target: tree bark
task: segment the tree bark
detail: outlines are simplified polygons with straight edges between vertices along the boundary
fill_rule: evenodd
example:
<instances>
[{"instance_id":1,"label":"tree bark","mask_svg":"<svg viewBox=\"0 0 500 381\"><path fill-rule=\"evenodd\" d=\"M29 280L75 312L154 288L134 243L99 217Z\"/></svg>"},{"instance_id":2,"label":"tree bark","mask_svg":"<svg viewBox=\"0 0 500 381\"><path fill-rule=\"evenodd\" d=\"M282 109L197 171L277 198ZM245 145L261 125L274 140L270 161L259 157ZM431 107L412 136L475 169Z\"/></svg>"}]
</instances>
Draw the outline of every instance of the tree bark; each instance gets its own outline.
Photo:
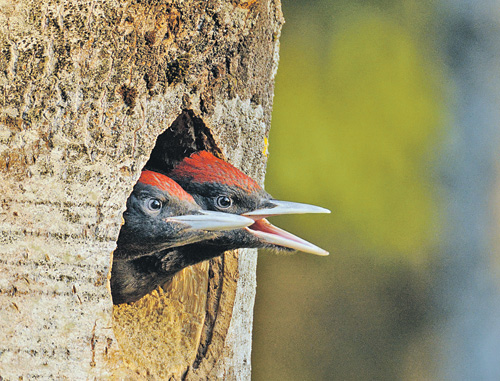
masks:
<instances>
[{"instance_id":1,"label":"tree bark","mask_svg":"<svg viewBox=\"0 0 500 381\"><path fill-rule=\"evenodd\" d=\"M0 220L0 376L9 379L16 377L87 379L94 378L173 379L249 379L252 316L255 288L256 251L227 252L223 257L185 270L169 285L134 304L112 307L108 279L112 256L128 196L159 135L184 113L195 116L210 132L215 147L223 157L262 183L264 175L280 29L283 22L279 0L217 1L45 1L24 0L0 3L0 187L1 193Z\"/></svg>"}]
</instances>

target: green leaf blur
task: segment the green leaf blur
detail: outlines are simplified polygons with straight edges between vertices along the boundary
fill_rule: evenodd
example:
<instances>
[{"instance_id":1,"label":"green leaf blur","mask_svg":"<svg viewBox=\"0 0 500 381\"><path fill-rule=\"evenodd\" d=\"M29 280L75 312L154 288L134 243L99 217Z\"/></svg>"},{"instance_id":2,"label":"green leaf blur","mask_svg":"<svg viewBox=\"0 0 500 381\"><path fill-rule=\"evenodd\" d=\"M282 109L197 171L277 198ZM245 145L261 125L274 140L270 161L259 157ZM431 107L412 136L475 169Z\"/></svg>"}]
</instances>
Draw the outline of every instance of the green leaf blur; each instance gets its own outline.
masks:
<instances>
[{"instance_id":1,"label":"green leaf blur","mask_svg":"<svg viewBox=\"0 0 500 381\"><path fill-rule=\"evenodd\" d=\"M430 182L429 173L443 106L436 92L437 68L424 58L425 53L409 32L390 17L372 9L345 15L337 22L331 37L318 38L313 28L305 21L284 34L276 90L270 142L270 156L266 184L271 191L276 190L294 200L315 202L332 209L336 225L347 225L370 247L384 254L421 256L431 244L436 234L437 209Z\"/></svg>"},{"instance_id":2,"label":"green leaf blur","mask_svg":"<svg viewBox=\"0 0 500 381\"><path fill-rule=\"evenodd\" d=\"M285 1L283 5L286 21L281 40L280 63L276 83L266 182L266 189L276 198L319 205L333 210L331 215L286 216L272 219L273 223L331 252L330 257L317 257L300 253L278 256L264 251L259 254L257 295L252 359L254 380L305 380L432 379L432 322L434 318L430 290L433 284L432 265L441 237L443 213L434 167L441 144L446 112L442 63L429 38L434 30L431 1L339 1L317 0L312 2Z\"/></svg>"}]
</instances>

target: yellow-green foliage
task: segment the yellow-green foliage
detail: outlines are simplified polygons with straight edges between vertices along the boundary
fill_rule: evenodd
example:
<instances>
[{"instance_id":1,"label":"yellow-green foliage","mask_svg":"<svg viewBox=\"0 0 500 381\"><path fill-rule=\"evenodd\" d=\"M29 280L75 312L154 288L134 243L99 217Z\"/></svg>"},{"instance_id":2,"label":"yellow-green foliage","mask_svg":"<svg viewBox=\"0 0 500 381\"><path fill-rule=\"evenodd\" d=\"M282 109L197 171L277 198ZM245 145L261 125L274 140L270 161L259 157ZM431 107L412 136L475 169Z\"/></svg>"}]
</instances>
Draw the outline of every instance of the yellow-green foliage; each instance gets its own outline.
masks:
<instances>
[{"instance_id":1,"label":"yellow-green foliage","mask_svg":"<svg viewBox=\"0 0 500 381\"><path fill-rule=\"evenodd\" d=\"M289 41L282 51L277 81L270 144L270 156L267 183L269 190L279 197L283 194L294 200L315 203L332 208L334 223L322 235L327 236L348 230L370 249L380 253L406 254L415 259L431 246L436 235L439 208L431 180L431 160L438 146L443 108L437 83L438 67L425 57L430 53L422 48L423 44L395 19L377 10L358 10L338 17L332 38L317 38L318 32L309 24L289 30L287 36ZM300 221L301 227L294 230L304 232L305 226ZM329 242L334 242L335 237L328 237Z\"/></svg>"},{"instance_id":2,"label":"yellow-green foliage","mask_svg":"<svg viewBox=\"0 0 500 381\"><path fill-rule=\"evenodd\" d=\"M274 197L330 207L332 215L289 216L271 221L331 251L330 257L315 257L302 254L287 257L259 254L257 295L251 375L257 380L353 380L433 379L433 353L425 343L435 342L425 325L428 318L432 273L425 271L434 250L441 209L433 173L434 158L441 148L440 140L445 110L442 85L445 81L437 52L433 50L431 37L436 33L432 26L436 8L427 0L316 0L312 2L284 0L284 12L287 19L281 40L281 57L276 86L266 187Z\"/></svg>"}]
</instances>

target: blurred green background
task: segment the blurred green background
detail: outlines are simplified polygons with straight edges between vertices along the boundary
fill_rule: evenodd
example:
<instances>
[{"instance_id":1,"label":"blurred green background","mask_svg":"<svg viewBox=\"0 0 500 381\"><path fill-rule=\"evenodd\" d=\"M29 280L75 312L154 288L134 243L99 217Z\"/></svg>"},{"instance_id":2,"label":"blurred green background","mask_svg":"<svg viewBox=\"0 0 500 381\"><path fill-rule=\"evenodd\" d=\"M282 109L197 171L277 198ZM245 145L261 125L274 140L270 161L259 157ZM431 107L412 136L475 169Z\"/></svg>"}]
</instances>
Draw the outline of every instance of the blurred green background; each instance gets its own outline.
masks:
<instances>
[{"instance_id":1,"label":"blurred green background","mask_svg":"<svg viewBox=\"0 0 500 381\"><path fill-rule=\"evenodd\" d=\"M437 174L450 116L449 73L435 36L439 33L436 3L428 0L316 1L283 0L286 23L282 31L279 68L276 83L266 188L275 198L319 205L333 210L331 215L293 216L272 219L273 223L330 251L330 257L317 257L304 254L278 255L262 251L259 255L252 363L253 380L410 380L439 379L439 327L442 309L436 302L435 288L439 280L440 252L447 231L446 190Z\"/></svg>"}]
</instances>

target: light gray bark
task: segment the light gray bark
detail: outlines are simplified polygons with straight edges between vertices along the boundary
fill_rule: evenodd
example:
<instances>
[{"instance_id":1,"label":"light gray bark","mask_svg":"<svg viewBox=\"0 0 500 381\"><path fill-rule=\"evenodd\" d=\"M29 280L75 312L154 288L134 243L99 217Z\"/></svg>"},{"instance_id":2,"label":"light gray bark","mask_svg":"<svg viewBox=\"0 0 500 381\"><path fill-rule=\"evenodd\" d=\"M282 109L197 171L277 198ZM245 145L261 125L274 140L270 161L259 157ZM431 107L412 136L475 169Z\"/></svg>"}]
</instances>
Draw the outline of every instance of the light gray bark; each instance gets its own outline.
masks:
<instances>
[{"instance_id":1,"label":"light gray bark","mask_svg":"<svg viewBox=\"0 0 500 381\"><path fill-rule=\"evenodd\" d=\"M208 127L225 158L262 183L265 170L267 137L270 125L274 78L278 59L278 41L282 20L279 0L254 1L158 1L154 2L70 0L44 1L0 2L0 376L9 379L25 377L84 379L167 377L249 379L252 313L255 290L256 252L228 253L223 258L184 271L169 287L132 306L113 309L107 279L125 202L160 133L169 127L183 110L191 110ZM208 277L209 266L216 276Z\"/></svg>"}]
</instances>

